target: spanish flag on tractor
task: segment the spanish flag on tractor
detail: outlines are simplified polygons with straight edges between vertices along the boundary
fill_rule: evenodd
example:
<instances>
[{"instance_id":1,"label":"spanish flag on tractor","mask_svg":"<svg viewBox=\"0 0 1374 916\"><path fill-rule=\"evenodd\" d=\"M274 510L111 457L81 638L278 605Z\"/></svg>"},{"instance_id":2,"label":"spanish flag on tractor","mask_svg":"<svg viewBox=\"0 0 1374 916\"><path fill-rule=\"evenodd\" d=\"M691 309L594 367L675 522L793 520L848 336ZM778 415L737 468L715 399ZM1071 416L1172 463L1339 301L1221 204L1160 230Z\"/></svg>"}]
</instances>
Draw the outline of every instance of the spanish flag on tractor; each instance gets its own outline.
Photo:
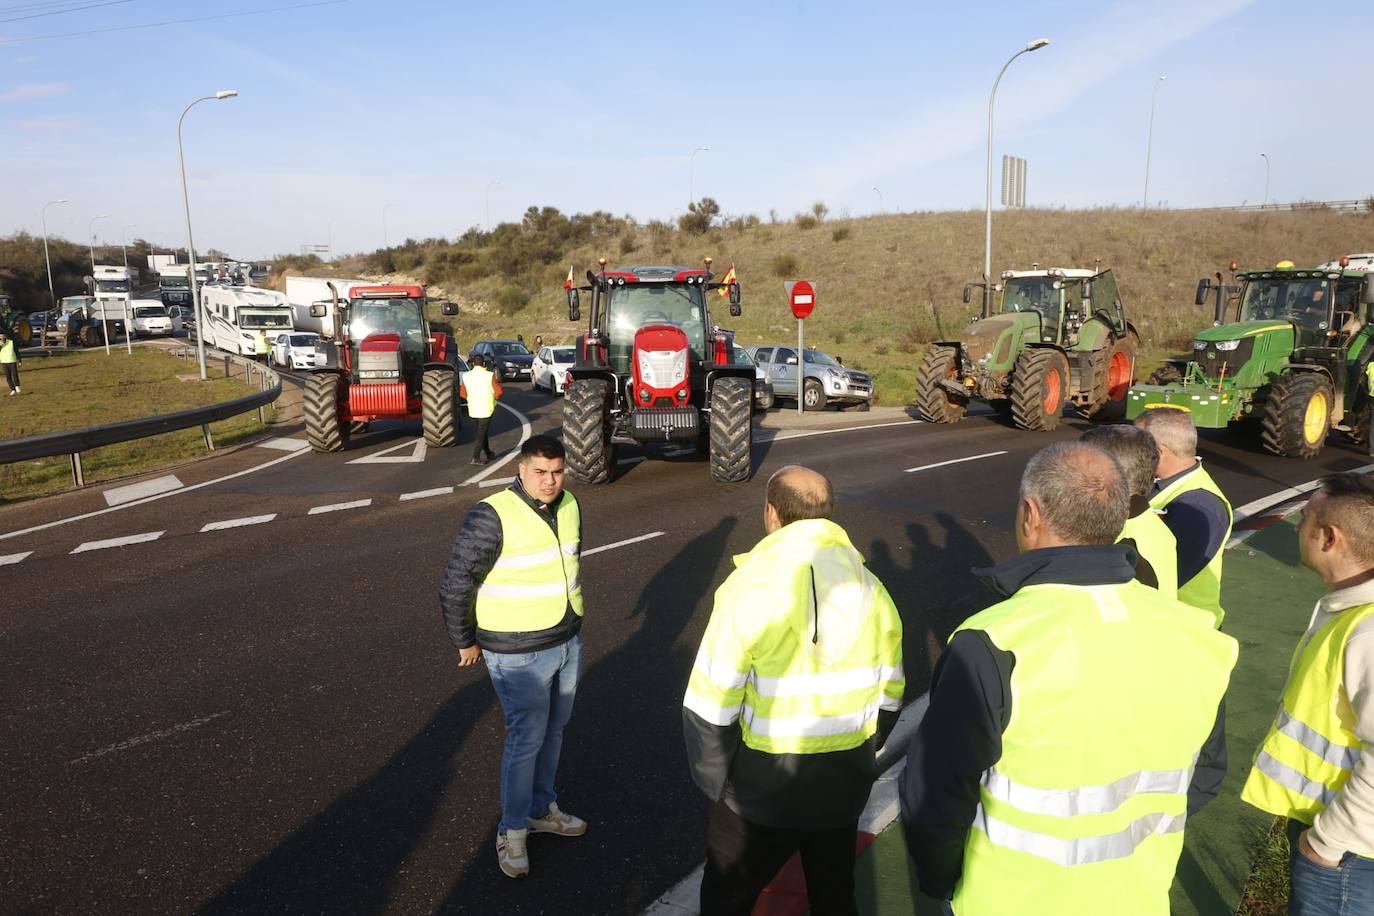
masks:
<instances>
[{"instance_id":1,"label":"spanish flag on tractor","mask_svg":"<svg viewBox=\"0 0 1374 916\"><path fill-rule=\"evenodd\" d=\"M737 277L733 262L730 268L722 280L723 285L719 288L718 292L721 297L727 297L729 293L729 286L737 282Z\"/></svg>"},{"instance_id":2,"label":"spanish flag on tractor","mask_svg":"<svg viewBox=\"0 0 1374 916\"><path fill-rule=\"evenodd\" d=\"M563 287L565 291L572 289L574 282L573 278L574 274L574 267L570 263L570 268Z\"/></svg>"}]
</instances>

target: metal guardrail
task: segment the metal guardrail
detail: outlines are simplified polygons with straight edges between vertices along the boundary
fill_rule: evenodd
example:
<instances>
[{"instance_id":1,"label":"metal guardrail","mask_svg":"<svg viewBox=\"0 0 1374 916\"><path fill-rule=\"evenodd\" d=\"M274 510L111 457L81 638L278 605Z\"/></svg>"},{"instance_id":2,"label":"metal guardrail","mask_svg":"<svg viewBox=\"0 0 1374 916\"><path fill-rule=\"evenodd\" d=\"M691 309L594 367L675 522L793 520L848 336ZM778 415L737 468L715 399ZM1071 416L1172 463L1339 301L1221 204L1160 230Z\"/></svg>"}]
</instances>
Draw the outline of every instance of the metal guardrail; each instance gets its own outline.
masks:
<instances>
[{"instance_id":1,"label":"metal guardrail","mask_svg":"<svg viewBox=\"0 0 1374 916\"><path fill-rule=\"evenodd\" d=\"M1286 203L1249 204L1226 206L1187 208L1167 208L1175 212L1230 211L1293 211L1316 210L1353 211L1374 210L1374 197L1352 200L1324 201L1301 201Z\"/></svg>"},{"instance_id":2,"label":"metal guardrail","mask_svg":"<svg viewBox=\"0 0 1374 916\"><path fill-rule=\"evenodd\" d=\"M70 455L74 485L79 488L85 485L81 453L92 449L200 426L208 452L215 448L208 424L257 409L260 421L265 422L265 408L279 399L282 389L282 379L273 369L239 356L223 354L225 377L231 377L233 365L242 367L244 379L254 385L253 375L260 375L259 392L222 403L133 420L121 421L65 432L43 434L0 442L0 464L64 455ZM187 347L172 350L173 355L183 358L194 358L196 349Z\"/></svg>"}]
</instances>

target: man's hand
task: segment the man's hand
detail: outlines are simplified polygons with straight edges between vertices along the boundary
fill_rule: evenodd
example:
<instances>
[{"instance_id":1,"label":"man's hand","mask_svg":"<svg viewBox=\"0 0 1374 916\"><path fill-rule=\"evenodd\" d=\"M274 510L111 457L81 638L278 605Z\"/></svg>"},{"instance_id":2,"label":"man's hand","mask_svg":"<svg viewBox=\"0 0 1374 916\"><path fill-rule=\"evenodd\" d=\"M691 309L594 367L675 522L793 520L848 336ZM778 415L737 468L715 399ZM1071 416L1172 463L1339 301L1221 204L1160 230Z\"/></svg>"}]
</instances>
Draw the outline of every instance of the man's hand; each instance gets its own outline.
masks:
<instances>
[{"instance_id":1,"label":"man's hand","mask_svg":"<svg viewBox=\"0 0 1374 916\"><path fill-rule=\"evenodd\" d=\"M480 646L475 645L459 649L459 667L465 667L470 666L478 663L482 659Z\"/></svg>"},{"instance_id":2,"label":"man's hand","mask_svg":"<svg viewBox=\"0 0 1374 916\"><path fill-rule=\"evenodd\" d=\"M1300 834L1299 845L1299 851L1301 855L1318 865L1325 868L1332 869L1336 869L1340 867L1340 862L1326 859L1318 855L1311 845L1308 836L1310 830L1305 830Z\"/></svg>"}]
</instances>

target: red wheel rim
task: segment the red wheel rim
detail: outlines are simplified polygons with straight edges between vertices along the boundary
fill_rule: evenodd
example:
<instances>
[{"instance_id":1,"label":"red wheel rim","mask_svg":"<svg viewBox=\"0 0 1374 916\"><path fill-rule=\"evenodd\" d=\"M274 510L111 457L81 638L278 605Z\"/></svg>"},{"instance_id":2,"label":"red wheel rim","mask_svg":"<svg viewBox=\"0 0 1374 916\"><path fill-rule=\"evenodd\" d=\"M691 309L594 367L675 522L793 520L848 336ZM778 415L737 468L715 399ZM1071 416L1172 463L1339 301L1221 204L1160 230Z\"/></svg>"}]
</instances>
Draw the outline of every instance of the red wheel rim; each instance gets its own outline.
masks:
<instances>
[{"instance_id":1,"label":"red wheel rim","mask_svg":"<svg viewBox=\"0 0 1374 916\"><path fill-rule=\"evenodd\" d=\"M1053 369L1046 375L1045 384L1045 395L1043 403L1044 411L1048 414L1054 414L1059 410L1062 383L1059 369Z\"/></svg>"},{"instance_id":2,"label":"red wheel rim","mask_svg":"<svg viewBox=\"0 0 1374 916\"><path fill-rule=\"evenodd\" d=\"M1117 351L1112 355L1109 363L1107 384L1109 399L1113 401L1123 401L1127 395L1130 384L1131 362L1129 355L1124 351Z\"/></svg>"}]
</instances>

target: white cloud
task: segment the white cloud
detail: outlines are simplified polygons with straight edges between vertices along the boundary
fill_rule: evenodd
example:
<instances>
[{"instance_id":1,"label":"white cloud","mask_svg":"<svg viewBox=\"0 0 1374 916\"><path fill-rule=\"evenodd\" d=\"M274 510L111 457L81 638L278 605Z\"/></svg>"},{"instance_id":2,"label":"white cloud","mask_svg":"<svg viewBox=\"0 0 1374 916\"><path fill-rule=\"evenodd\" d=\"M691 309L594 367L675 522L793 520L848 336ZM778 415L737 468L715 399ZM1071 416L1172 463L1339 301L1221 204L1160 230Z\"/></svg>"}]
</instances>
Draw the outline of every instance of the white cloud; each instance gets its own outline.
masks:
<instances>
[{"instance_id":1,"label":"white cloud","mask_svg":"<svg viewBox=\"0 0 1374 916\"><path fill-rule=\"evenodd\" d=\"M0 103L9 102L23 102L63 95L70 91L70 87L65 83L21 84L6 92L0 92Z\"/></svg>"}]
</instances>

